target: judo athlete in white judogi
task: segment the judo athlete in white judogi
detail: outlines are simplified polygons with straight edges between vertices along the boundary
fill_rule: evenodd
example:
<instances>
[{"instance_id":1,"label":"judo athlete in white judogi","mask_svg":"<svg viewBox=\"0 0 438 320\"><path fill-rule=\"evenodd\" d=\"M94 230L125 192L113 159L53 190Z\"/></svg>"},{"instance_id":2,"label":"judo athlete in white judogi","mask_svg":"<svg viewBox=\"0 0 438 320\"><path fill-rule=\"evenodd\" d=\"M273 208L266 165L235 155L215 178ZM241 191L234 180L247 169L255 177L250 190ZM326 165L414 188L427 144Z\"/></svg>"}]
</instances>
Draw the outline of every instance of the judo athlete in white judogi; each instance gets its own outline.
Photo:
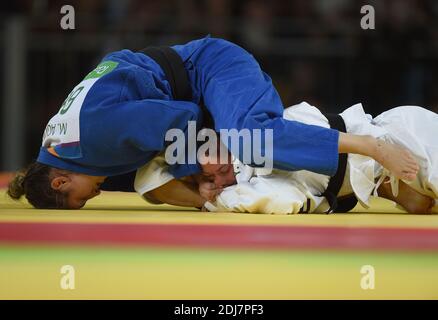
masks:
<instances>
[{"instance_id":1,"label":"judo athlete in white judogi","mask_svg":"<svg viewBox=\"0 0 438 320\"><path fill-rule=\"evenodd\" d=\"M365 208L369 207L369 200L371 195L381 196L397 202L409 212L416 213L428 213L432 210L438 195L438 115L421 107L413 106L406 106L394 108L374 118L365 113L361 104L356 104L340 114L344 121L348 133L359 135L367 135L403 146L411 151L420 165L420 169L416 179L411 182L398 180L395 176L371 158L357 154L348 154L345 176L337 198L341 199L353 195ZM261 213L272 214L319 213L330 212L332 208L327 198L322 195L327 188L330 180L329 176L303 170L297 171L268 170L263 168L254 168L243 164L229 155L229 164L216 164L218 159L211 159L213 163L203 165L204 182L200 182L200 194L210 200L203 205L208 211ZM142 194L168 181L171 177L166 170L166 165L163 158L156 158L152 163L138 171L135 186L137 191ZM286 119L329 128L329 123L326 117L315 107L304 102L285 109L283 116Z\"/></svg>"}]
</instances>

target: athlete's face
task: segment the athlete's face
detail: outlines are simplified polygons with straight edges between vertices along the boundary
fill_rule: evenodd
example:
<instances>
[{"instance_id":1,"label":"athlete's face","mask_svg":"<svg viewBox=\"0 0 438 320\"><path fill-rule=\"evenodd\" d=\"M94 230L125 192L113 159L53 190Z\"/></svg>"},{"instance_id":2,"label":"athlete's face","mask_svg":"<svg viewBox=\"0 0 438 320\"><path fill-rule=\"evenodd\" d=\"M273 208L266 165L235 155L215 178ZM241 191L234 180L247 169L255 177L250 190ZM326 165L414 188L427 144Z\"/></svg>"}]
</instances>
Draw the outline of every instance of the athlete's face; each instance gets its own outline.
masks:
<instances>
[{"instance_id":1,"label":"athlete's face","mask_svg":"<svg viewBox=\"0 0 438 320\"><path fill-rule=\"evenodd\" d=\"M222 164L218 159L212 159L211 157L207 157L207 161L203 162L206 163L201 165L202 169L202 174L205 179L209 181L214 183L217 188L222 189L229 186L237 183L235 177L233 165L231 163L231 156L232 155L228 154L228 160Z\"/></svg>"},{"instance_id":2,"label":"athlete's face","mask_svg":"<svg viewBox=\"0 0 438 320\"><path fill-rule=\"evenodd\" d=\"M53 189L60 190L62 193L67 195L66 199L67 205L70 209L79 209L83 207L89 199L93 198L100 194L100 186L104 181L106 177L100 176L90 176L82 174L74 173L69 173L64 175L60 175L54 178L51 183Z\"/></svg>"},{"instance_id":3,"label":"athlete's face","mask_svg":"<svg viewBox=\"0 0 438 320\"><path fill-rule=\"evenodd\" d=\"M236 179L234 174L233 165L231 164L203 164L202 167L202 174L205 179L214 183L218 189L222 189L231 185L236 184Z\"/></svg>"}]
</instances>

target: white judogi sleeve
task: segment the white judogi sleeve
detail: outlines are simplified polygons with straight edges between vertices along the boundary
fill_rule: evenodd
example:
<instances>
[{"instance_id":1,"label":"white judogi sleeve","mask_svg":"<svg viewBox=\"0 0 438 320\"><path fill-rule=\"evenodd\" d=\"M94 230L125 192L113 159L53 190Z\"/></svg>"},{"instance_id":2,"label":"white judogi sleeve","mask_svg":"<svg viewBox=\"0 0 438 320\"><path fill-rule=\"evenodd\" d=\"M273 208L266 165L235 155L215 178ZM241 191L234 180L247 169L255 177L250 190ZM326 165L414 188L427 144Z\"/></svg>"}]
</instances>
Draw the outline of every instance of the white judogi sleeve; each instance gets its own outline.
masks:
<instances>
[{"instance_id":1,"label":"white judogi sleeve","mask_svg":"<svg viewBox=\"0 0 438 320\"><path fill-rule=\"evenodd\" d=\"M134 187L137 193L141 195L141 196L146 193L165 184L166 183L174 179L173 175L171 175L168 171L169 166L166 163L163 154L160 154L147 164L137 170L137 171L134 183Z\"/></svg>"}]
</instances>

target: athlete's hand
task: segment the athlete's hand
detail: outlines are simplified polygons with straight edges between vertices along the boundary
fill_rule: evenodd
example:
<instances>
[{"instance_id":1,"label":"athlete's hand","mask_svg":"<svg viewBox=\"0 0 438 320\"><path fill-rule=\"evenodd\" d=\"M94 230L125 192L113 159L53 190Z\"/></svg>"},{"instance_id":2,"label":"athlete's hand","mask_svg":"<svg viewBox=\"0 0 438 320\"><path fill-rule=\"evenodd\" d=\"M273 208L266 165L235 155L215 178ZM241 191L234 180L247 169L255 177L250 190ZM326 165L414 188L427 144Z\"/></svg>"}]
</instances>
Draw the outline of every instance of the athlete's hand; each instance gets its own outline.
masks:
<instances>
[{"instance_id":1,"label":"athlete's hand","mask_svg":"<svg viewBox=\"0 0 438 320\"><path fill-rule=\"evenodd\" d=\"M205 199L209 201L213 201L216 199L217 195L221 193L223 189L222 188L218 188L213 182L207 181L200 181L199 184L199 192L201 196Z\"/></svg>"},{"instance_id":2,"label":"athlete's hand","mask_svg":"<svg viewBox=\"0 0 438 320\"><path fill-rule=\"evenodd\" d=\"M373 158L375 160L388 170L392 172L397 178L410 181L415 180L417 174L419 170L419 166L413 154L408 150L400 146L381 140L369 135L361 136L340 132L338 148L339 153L348 153L359 154Z\"/></svg>"},{"instance_id":3,"label":"athlete's hand","mask_svg":"<svg viewBox=\"0 0 438 320\"><path fill-rule=\"evenodd\" d=\"M378 140L376 147L376 154L375 159L387 169L393 173L398 178L410 181L414 181L419 170L419 166L415 158L411 152L403 147L380 140Z\"/></svg>"}]
</instances>

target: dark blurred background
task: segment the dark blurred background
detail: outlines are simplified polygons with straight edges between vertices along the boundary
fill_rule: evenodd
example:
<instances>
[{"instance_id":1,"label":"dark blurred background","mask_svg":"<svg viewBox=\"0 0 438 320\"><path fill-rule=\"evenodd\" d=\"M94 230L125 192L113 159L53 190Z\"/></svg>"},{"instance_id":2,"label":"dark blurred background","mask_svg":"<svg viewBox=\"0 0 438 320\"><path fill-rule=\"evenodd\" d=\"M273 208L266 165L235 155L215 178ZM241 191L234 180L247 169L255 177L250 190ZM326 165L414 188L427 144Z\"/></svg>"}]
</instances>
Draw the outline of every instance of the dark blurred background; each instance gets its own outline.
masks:
<instances>
[{"instance_id":1,"label":"dark blurred background","mask_svg":"<svg viewBox=\"0 0 438 320\"><path fill-rule=\"evenodd\" d=\"M254 54L263 68L272 78L286 107L305 100L325 111L339 112L357 102L362 102L367 112L374 115L398 105L415 104L438 112L438 0L432 0L299 0L271 1L245 0L84 0L67 2L54 0L2 1L0 15L2 28L0 58L3 73L0 79L0 88L2 96L1 131L1 155L0 170L14 170L36 158L45 124L59 107L72 88L92 69L107 52L124 48L139 49L148 45L179 44L208 34L235 42ZM366 4L373 5L376 15L375 30L362 30L360 24L362 16L359 9ZM75 30L64 30L60 27L61 7L68 4L75 8Z\"/></svg>"}]
</instances>

